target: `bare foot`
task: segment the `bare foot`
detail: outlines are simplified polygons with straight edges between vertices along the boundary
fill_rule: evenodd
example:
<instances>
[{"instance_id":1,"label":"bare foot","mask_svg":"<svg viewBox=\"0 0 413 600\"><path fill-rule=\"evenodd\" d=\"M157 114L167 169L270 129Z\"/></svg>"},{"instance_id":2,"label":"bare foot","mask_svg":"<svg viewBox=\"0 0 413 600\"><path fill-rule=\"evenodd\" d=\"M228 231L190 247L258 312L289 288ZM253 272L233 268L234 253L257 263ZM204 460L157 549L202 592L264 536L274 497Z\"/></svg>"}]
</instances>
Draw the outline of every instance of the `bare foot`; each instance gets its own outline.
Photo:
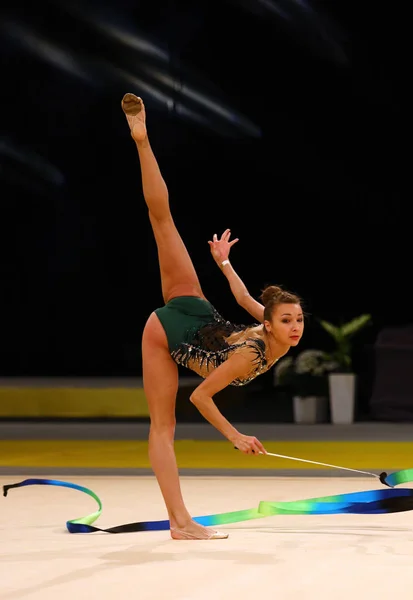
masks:
<instances>
[{"instance_id":1,"label":"bare foot","mask_svg":"<svg viewBox=\"0 0 413 600\"><path fill-rule=\"evenodd\" d=\"M220 539L224 539L228 538L229 534L216 531L212 529L207 528L199 524L194 521L190 521L188 524L181 528L173 527L172 526L170 530L172 539L177 540L203 540Z\"/></svg>"},{"instance_id":2,"label":"bare foot","mask_svg":"<svg viewBox=\"0 0 413 600\"><path fill-rule=\"evenodd\" d=\"M124 112L131 131L132 138L137 142L143 141L147 137L145 108L142 99L131 93L124 94L121 105Z\"/></svg>"}]
</instances>

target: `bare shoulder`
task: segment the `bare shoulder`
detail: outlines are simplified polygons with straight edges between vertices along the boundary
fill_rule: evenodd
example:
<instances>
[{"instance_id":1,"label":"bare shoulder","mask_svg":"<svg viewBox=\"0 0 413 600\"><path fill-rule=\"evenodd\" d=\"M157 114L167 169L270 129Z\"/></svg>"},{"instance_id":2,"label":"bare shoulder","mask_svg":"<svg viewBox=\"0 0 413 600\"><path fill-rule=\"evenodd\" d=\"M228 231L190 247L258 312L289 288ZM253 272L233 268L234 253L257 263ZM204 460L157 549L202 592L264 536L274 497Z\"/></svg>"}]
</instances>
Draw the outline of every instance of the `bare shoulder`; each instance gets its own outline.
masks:
<instances>
[{"instance_id":1,"label":"bare shoulder","mask_svg":"<svg viewBox=\"0 0 413 600\"><path fill-rule=\"evenodd\" d=\"M226 338L226 342L231 345L234 344L243 344L251 340L261 339L263 338L261 325L254 324L252 325L246 326L240 331L231 334Z\"/></svg>"}]
</instances>

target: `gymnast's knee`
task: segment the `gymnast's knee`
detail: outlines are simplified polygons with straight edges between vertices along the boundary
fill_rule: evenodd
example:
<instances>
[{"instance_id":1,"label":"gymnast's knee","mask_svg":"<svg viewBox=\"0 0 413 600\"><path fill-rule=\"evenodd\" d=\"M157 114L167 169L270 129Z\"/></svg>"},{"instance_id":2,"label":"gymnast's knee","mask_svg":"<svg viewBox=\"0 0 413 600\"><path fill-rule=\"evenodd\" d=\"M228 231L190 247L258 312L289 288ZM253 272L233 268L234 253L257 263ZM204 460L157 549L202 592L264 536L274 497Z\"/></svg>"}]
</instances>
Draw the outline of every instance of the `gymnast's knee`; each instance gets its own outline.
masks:
<instances>
[{"instance_id":1,"label":"gymnast's knee","mask_svg":"<svg viewBox=\"0 0 413 600\"><path fill-rule=\"evenodd\" d=\"M176 422L176 418L165 419L164 417L160 419L151 419L150 424L150 428L149 432L150 438L154 438L154 437L163 439L166 441L168 440L173 441L175 434Z\"/></svg>"}]
</instances>

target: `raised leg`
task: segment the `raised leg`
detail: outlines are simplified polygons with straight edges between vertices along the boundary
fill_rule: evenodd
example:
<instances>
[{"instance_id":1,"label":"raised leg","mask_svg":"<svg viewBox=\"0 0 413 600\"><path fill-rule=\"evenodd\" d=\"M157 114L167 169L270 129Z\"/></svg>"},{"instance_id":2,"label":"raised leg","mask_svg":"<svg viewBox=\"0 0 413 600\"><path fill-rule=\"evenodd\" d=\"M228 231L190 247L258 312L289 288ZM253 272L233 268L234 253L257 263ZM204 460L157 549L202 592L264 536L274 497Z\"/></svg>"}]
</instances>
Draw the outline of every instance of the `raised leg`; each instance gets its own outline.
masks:
<instances>
[{"instance_id":1,"label":"raised leg","mask_svg":"<svg viewBox=\"0 0 413 600\"><path fill-rule=\"evenodd\" d=\"M165 333L155 313L151 314L145 327L142 340L143 374L144 389L148 403L150 415L149 456L151 464L159 485L166 505L171 527L171 537L175 539L221 539L229 536L204 527L193 521L184 503L181 491L178 469L174 448L175 418L175 408L178 385L178 367L169 355Z\"/></svg>"},{"instance_id":2,"label":"raised leg","mask_svg":"<svg viewBox=\"0 0 413 600\"><path fill-rule=\"evenodd\" d=\"M122 100L122 108L126 116L131 131L131 135L136 144L140 162L143 193L149 212L149 216L157 246L163 298L165 302L176 296L183 295L204 297L194 266L175 224L170 211L168 190L153 152L147 135L145 110L143 102L140 97L127 93Z\"/></svg>"}]
</instances>

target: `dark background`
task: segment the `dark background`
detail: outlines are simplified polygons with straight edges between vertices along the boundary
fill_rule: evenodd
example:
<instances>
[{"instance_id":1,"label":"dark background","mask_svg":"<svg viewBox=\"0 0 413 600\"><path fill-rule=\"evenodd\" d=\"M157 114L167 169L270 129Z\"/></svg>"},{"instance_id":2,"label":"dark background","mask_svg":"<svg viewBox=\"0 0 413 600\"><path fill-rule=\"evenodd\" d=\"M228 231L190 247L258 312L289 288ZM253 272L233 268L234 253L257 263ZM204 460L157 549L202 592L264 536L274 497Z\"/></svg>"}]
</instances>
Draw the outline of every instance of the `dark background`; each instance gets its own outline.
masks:
<instances>
[{"instance_id":1,"label":"dark background","mask_svg":"<svg viewBox=\"0 0 413 600\"><path fill-rule=\"evenodd\" d=\"M2 375L141 375L140 338L146 318L161 302L156 251L141 192L138 160L119 101L128 90L145 98L151 141L169 188L173 215L193 258L207 297L227 319L244 322L252 320L234 302L226 281L210 256L207 240L229 226L240 241L230 254L234 266L255 298L267 283L280 283L302 295L309 316L301 348L329 345L316 320L320 317L337 322L369 311L374 324L357 336L356 365L362 371L365 353L384 327L411 323L410 292L410 189L406 177L407 112L402 109L402 85L407 73L403 36L398 32L405 17L385 3L349 1L322 2L295 0L150 1L113 0L109 2L5 2L1 24L1 225L2 315L0 369Z\"/></svg>"}]
</instances>

